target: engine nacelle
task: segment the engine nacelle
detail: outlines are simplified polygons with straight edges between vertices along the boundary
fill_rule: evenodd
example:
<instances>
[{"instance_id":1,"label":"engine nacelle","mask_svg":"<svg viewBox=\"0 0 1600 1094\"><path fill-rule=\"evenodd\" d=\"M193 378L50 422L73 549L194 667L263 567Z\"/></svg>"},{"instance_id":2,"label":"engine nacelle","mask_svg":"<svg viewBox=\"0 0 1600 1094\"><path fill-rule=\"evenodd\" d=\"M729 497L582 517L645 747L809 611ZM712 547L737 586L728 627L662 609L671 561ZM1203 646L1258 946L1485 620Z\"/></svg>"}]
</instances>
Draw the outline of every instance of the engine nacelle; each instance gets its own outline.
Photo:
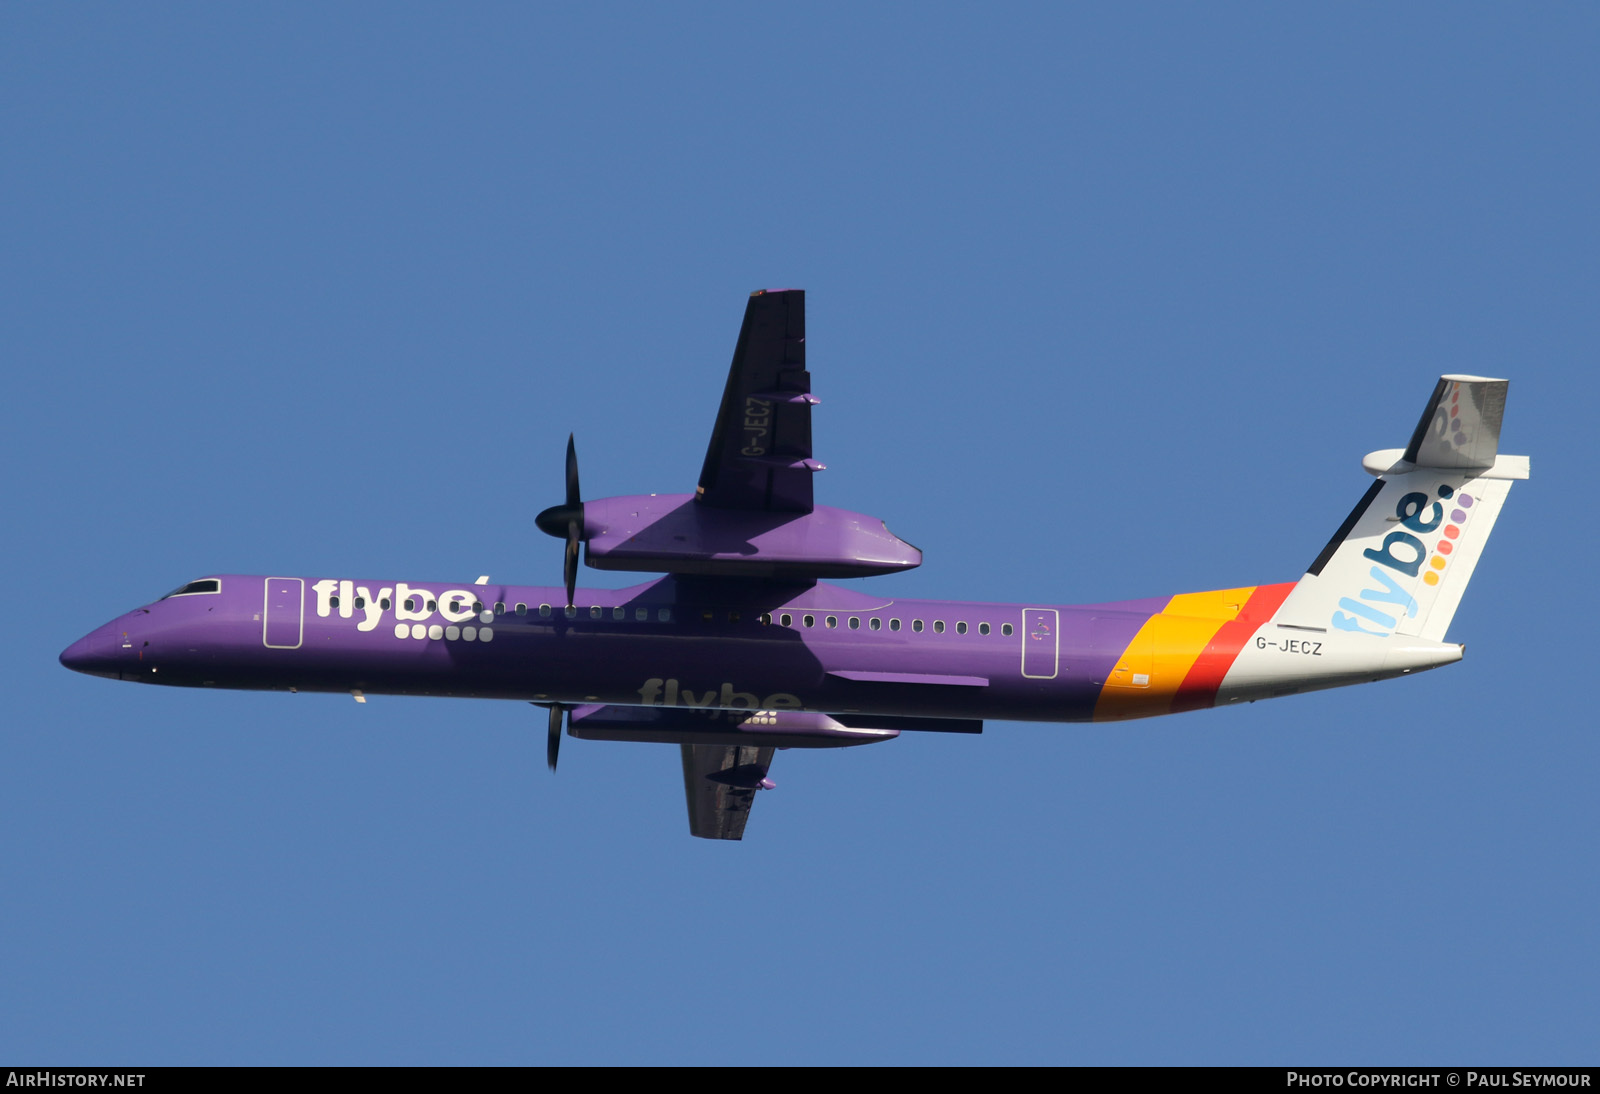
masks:
<instances>
[{"instance_id":1,"label":"engine nacelle","mask_svg":"<svg viewBox=\"0 0 1600 1094\"><path fill-rule=\"evenodd\" d=\"M583 527L588 565L596 569L805 580L873 576L911 569L921 564L921 551L890 533L881 519L821 505L805 513L756 511L719 508L697 502L691 494L612 497L583 503Z\"/></svg>"},{"instance_id":2,"label":"engine nacelle","mask_svg":"<svg viewBox=\"0 0 1600 1094\"><path fill-rule=\"evenodd\" d=\"M948 731L958 724L946 719L882 718L865 715L832 715L810 711L782 710L690 710L678 708L585 705L571 710L568 733L580 739L657 742L661 743L742 745L756 747L805 748L843 747L894 739L902 729L935 728Z\"/></svg>"}]
</instances>

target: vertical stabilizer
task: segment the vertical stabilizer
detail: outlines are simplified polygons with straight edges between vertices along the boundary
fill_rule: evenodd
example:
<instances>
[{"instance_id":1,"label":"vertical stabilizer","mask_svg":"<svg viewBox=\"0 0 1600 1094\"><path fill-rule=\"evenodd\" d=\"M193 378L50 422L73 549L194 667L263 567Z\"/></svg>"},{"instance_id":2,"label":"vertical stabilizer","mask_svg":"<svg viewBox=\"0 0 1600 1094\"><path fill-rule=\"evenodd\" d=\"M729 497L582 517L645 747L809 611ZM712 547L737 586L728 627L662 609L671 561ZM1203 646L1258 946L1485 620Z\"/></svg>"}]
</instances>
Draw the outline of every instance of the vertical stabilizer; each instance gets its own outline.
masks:
<instances>
[{"instance_id":1,"label":"vertical stabilizer","mask_svg":"<svg viewBox=\"0 0 1600 1094\"><path fill-rule=\"evenodd\" d=\"M1274 617L1277 623L1294 627L1387 637L1397 635L1442 641L1514 480L1528 478L1528 458L1499 455L1498 444L1508 382L1473 376L1442 377L1407 448L1373 452L1362 463L1378 479L1327 544Z\"/></svg>"}]
</instances>

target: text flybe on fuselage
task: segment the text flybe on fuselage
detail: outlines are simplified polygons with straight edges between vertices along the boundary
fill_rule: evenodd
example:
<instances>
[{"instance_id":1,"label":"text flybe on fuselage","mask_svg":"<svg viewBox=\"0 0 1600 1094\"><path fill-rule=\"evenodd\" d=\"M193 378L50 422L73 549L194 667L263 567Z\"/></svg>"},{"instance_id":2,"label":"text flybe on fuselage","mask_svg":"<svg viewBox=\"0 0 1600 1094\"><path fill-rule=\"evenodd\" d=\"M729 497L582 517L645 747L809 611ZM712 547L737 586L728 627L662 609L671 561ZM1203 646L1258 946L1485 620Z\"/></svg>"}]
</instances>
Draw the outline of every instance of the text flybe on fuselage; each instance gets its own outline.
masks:
<instances>
[{"instance_id":1,"label":"text flybe on fuselage","mask_svg":"<svg viewBox=\"0 0 1600 1094\"><path fill-rule=\"evenodd\" d=\"M1498 454L1507 382L1472 376L1441 377L1407 448L1372 452L1362 463L1377 479L1299 580L1086 606L913 601L825 584L824 578L884 575L918 566L922 554L873 517L814 504L811 379L806 364L804 293L781 289L751 294L695 493L583 501L573 443L568 444L565 502L538 514L537 527L566 541L563 588L237 575L203 578L93 631L61 654L67 667L95 675L160 684L308 691L523 699L549 708L548 758L553 769L562 732L584 739L678 743L692 834L738 840L778 747L845 747L893 739L905 731L979 733L983 720L1104 721L1187 711L1405 675L1460 659L1445 634L1513 482L1528 477L1528 459ZM667 574L618 590L576 590L579 556L593 567Z\"/></svg>"},{"instance_id":2,"label":"text flybe on fuselage","mask_svg":"<svg viewBox=\"0 0 1600 1094\"><path fill-rule=\"evenodd\" d=\"M446 637L452 641L459 635L445 633L458 630L465 640L492 641L494 616L472 589L454 588L437 591L400 582L393 587L379 586L375 590L352 581L324 578L309 585L315 596L315 610L318 617L325 618L336 615L341 619L354 620L357 631L370 632L380 629L386 615L393 611L395 637L421 639ZM450 625L428 624L436 613ZM479 619L485 626L458 626ZM432 629L438 629L441 634L429 635Z\"/></svg>"}]
</instances>

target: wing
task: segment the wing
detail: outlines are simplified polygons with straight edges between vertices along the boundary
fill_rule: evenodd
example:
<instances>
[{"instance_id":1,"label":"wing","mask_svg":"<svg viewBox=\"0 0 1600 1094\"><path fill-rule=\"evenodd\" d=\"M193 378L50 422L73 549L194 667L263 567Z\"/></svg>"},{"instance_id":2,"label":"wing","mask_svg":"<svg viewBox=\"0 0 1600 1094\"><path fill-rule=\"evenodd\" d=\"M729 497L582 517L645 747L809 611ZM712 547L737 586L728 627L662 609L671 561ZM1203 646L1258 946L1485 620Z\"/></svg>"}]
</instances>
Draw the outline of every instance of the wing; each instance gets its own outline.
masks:
<instances>
[{"instance_id":1,"label":"wing","mask_svg":"<svg viewBox=\"0 0 1600 1094\"><path fill-rule=\"evenodd\" d=\"M774 748L765 747L684 744L681 748L691 835L709 839L740 840L757 790L773 760Z\"/></svg>"},{"instance_id":2,"label":"wing","mask_svg":"<svg viewBox=\"0 0 1600 1094\"><path fill-rule=\"evenodd\" d=\"M696 493L699 503L719 508L808 513L813 510L812 474L823 467L812 458L810 412L818 400L810 394L810 378L805 366L805 311L803 290L759 290L750 297Z\"/></svg>"}]
</instances>

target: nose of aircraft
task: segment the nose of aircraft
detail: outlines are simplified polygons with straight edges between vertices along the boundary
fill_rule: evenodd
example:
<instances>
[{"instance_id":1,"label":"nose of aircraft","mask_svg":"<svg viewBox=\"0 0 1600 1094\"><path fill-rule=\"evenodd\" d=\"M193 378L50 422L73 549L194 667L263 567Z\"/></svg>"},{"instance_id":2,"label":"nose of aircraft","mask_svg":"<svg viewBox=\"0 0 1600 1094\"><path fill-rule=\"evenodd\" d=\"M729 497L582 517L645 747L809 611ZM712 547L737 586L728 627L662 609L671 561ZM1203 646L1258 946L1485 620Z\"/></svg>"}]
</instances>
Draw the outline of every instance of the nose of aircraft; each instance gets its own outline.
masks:
<instances>
[{"instance_id":1,"label":"nose of aircraft","mask_svg":"<svg viewBox=\"0 0 1600 1094\"><path fill-rule=\"evenodd\" d=\"M75 671L115 679L119 677L119 645L117 641L119 634L114 624L106 624L68 646L58 657L62 665Z\"/></svg>"}]
</instances>

